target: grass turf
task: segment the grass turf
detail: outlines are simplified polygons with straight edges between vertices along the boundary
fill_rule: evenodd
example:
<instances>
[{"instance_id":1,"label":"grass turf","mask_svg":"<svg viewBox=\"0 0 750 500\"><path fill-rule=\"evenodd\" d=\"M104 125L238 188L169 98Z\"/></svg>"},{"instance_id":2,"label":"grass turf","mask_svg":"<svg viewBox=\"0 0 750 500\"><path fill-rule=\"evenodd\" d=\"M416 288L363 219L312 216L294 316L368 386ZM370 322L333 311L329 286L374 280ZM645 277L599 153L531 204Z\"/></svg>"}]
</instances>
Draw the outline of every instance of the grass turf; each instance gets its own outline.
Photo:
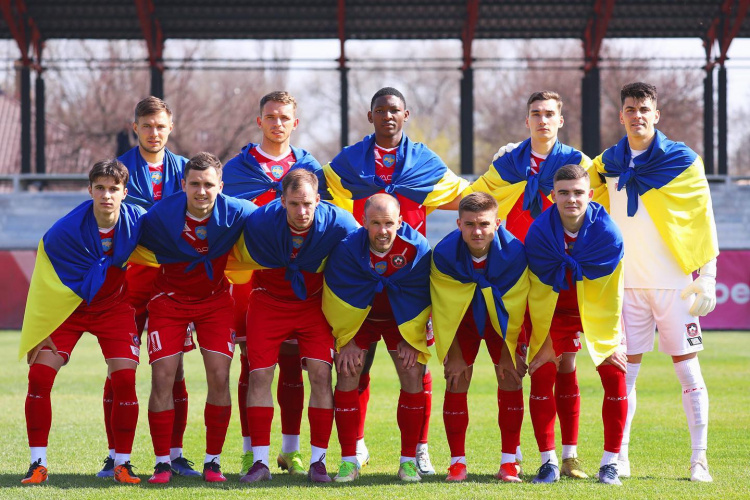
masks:
<instances>
[{"instance_id":1,"label":"grass turf","mask_svg":"<svg viewBox=\"0 0 750 500\"><path fill-rule=\"evenodd\" d=\"M577 481L566 479L555 485L499 484L493 477L499 465L500 448L497 421L496 384L489 357L483 350L478 358L469 395L470 423L467 438L469 480L461 484L445 484L444 477L450 459L441 416L444 382L441 368L433 357L429 365L435 379L429 451L438 474L424 479L421 484L400 484L395 475L398 467L399 435L395 417L398 382L390 360L381 345L372 372L372 390L365 438L373 458L356 483L346 485L310 486L304 478L287 476L272 465L273 481L256 488L238 483L241 441L236 405L222 457L222 468L229 481L219 485L208 485L198 478L174 478L168 486L153 486L146 483L154 463L146 415L150 369L144 360L138 372L138 392L141 408L132 461L144 482L139 486L125 486L94 477L107 450L102 420L101 393L106 368L94 337L85 335L75 350L70 364L61 370L52 393L53 420L48 453L50 479L44 486L22 487L19 482L29 464L24 412L28 367L16 359L18 331L4 331L0 335L0 427L4 436L0 450L0 498L66 499L71 498L146 498L150 499L251 497L320 498L479 498L507 496L528 499L553 497L560 498L750 498L750 411L750 334L707 332L705 351L699 356L710 395L709 462L714 484L695 484L688 482L690 446L678 383L668 356L655 352L646 356L639 376L638 407L632 434L630 454L633 477L616 489L595 483L595 479ZM588 473L595 478L602 448L601 403L602 391L598 377L585 351L578 356L578 375L582 397L579 454ZM205 432L202 421L206 387L200 355L196 352L186 356L186 378L191 401L184 453L199 466L203 460ZM524 481L530 481L540 463L527 411L522 436ZM328 459L329 473L336 473L340 454L334 426ZM272 457L281 449L278 407L272 433ZM309 427L305 416L302 427L302 452L309 458ZM234 397L239 366L234 362L231 380ZM528 377L525 392L528 398Z\"/></svg>"}]
</instances>

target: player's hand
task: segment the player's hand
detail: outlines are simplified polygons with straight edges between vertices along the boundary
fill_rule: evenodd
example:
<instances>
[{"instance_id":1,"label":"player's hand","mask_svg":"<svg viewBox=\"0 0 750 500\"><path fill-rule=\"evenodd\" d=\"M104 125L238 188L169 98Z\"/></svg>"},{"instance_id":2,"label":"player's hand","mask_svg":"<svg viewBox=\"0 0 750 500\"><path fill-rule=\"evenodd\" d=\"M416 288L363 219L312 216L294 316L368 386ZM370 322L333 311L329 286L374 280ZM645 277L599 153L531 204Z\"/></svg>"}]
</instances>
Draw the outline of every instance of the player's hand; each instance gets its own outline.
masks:
<instances>
[{"instance_id":1,"label":"player's hand","mask_svg":"<svg viewBox=\"0 0 750 500\"><path fill-rule=\"evenodd\" d=\"M621 348L619 348L603 361L603 363L611 364L612 365L624 372L627 372L627 357Z\"/></svg>"},{"instance_id":2,"label":"player's hand","mask_svg":"<svg viewBox=\"0 0 750 500\"><path fill-rule=\"evenodd\" d=\"M682 290L681 297L683 300L688 298L692 293L697 295L689 311L692 316L704 316L713 311L716 305L716 279L708 275L700 275L692 283Z\"/></svg>"},{"instance_id":3,"label":"player's hand","mask_svg":"<svg viewBox=\"0 0 750 500\"><path fill-rule=\"evenodd\" d=\"M457 390L460 378L463 374L465 381L470 382L469 368L460 351L457 353L452 353L449 351L444 360L444 374L446 381L446 386L452 390Z\"/></svg>"},{"instance_id":4,"label":"player's hand","mask_svg":"<svg viewBox=\"0 0 750 500\"><path fill-rule=\"evenodd\" d=\"M521 353L517 349L515 353L516 368L515 369L518 374L521 379L527 374L528 370L528 365L526 361L526 355Z\"/></svg>"},{"instance_id":5,"label":"player's hand","mask_svg":"<svg viewBox=\"0 0 750 500\"><path fill-rule=\"evenodd\" d=\"M505 154L510 152L516 148L520 143L521 142L517 143L509 143L499 149L493 158L493 162L504 155Z\"/></svg>"},{"instance_id":6,"label":"player's hand","mask_svg":"<svg viewBox=\"0 0 750 500\"><path fill-rule=\"evenodd\" d=\"M357 372L356 367L363 365L366 350L360 349L352 339L351 341L341 348L335 357L336 368L338 373L347 377L354 376Z\"/></svg>"},{"instance_id":7,"label":"player's hand","mask_svg":"<svg viewBox=\"0 0 750 500\"><path fill-rule=\"evenodd\" d=\"M528 370L530 377L539 368L543 366L545 363L552 362L558 369L561 358L561 356L556 356L551 339L548 335L547 338L533 359L529 364L529 370Z\"/></svg>"},{"instance_id":8,"label":"player's hand","mask_svg":"<svg viewBox=\"0 0 750 500\"><path fill-rule=\"evenodd\" d=\"M30 365L34 364L39 353L44 347L48 347L54 355L58 355L58 351L54 343L51 339L51 337L47 337L38 344L32 350L27 353L27 363Z\"/></svg>"},{"instance_id":9,"label":"player's hand","mask_svg":"<svg viewBox=\"0 0 750 500\"><path fill-rule=\"evenodd\" d=\"M410 369L416 364L418 359L419 351L412 346L404 340L401 340L397 346L398 358L402 360L402 365L404 369Z\"/></svg>"}]
</instances>

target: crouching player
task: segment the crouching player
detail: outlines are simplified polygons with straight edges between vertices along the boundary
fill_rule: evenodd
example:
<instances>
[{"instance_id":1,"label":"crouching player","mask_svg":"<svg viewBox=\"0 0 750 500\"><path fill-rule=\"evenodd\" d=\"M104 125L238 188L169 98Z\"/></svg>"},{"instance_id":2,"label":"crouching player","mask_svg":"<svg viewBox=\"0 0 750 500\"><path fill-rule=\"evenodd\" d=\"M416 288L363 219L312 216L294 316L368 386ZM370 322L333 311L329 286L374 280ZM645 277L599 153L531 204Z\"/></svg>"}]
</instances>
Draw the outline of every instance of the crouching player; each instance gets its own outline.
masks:
<instances>
[{"instance_id":1,"label":"crouching player","mask_svg":"<svg viewBox=\"0 0 750 500\"><path fill-rule=\"evenodd\" d=\"M580 351L580 332L584 333L589 352L597 368L604 390L602 413L604 429L604 451L598 476L599 482L619 485L616 462L620 447L627 410L627 401L625 381L626 357L621 346L621 314L624 289L622 258L623 243L621 234L602 206L590 202L593 196L588 173L579 165L566 165L555 172L552 198L555 204L532 223L526 238L526 248L530 272L529 310L532 322L532 335L529 351L531 383L529 409L542 463L534 483L550 483L559 480L559 471L555 448L554 423L556 412L553 390L556 379L557 365L562 354Z\"/></svg>"},{"instance_id":2,"label":"crouching player","mask_svg":"<svg viewBox=\"0 0 750 500\"><path fill-rule=\"evenodd\" d=\"M500 226L500 221L497 217L497 202L489 194L478 192L464 197L459 204L458 228L440 241L434 248L430 282L435 340L438 356L444 366L446 388L443 415L451 456L451 463L446 481L464 481L467 477L465 450L465 438L469 420L468 416L467 395L472 376L474 362L483 338L493 362L498 382L498 399L501 392L514 390L521 382L520 374L516 370L512 357L525 315L529 286L527 264L523 244ZM503 456L509 455L511 460L502 465L496 477L505 482L520 482L515 455L519 435L502 432ZM523 406L521 400L513 417L523 420ZM520 434L521 421L511 422ZM506 346L504 339L513 338L513 345ZM509 422L498 418L501 428Z\"/></svg>"},{"instance_id":3,"label":"crouching player","mask_svg":"<svg viewBox=\"0 0 750 500\"><path fill-rule=\"evenodd\" d=\"M203 471L203 478L209 482L226 481L220 470L220 457L231 414L229 386L229 371L234 349L233 302L224 273L229 252L241 233L244 220L256 207L249 202L222 195L221 163L214 155L200 152L184 166L183 192L174 194L154 206L144 218L141 242L147 262L159 262L162 270L154 283L153 296L149 304L148 349L152 372L152 389L149 404L149 424L156 457L155 471L149 483L167 483L171 480L170 445L175 417L172 389L182 355L186 328L191 321L195 327L205 367L208 389L204 415L206 430L206 453Z\"/></svg>"},{"instance_id":4,"label":"crouching player","mask_svg":"<svg viewBox=\"0 0 750 500\"><path fill-rule=\"evenodd\" d=\"M336 358L337 382L334 396L336 412L335 416L342 453L342 461L335 482L354 481L359 475L359 465L356 455L357 435L360 413L358 386L368 348L382 338L394 362L401 386L396 418L401 432L401 455L398 476L405 481L420 481L421 477L417 469L416 452L425 411L425 397L422 380L426 363L429 357L425 329L430 313L429 289L430 249L427 239L402 220L398 199L382 192L369 197L364 208L363 227L348 236L332 252L325 273L323 311L332 327L338 353Z\"/></svg>"},{"instance_id":5,"label":"crouching player","mask_svg":"<svg viewBox=\"0 0 750 500\"><path fill-rule=\"evenodd\" d=\"M53 225L40 241L22 329L20 355L26 354L30 365L28 389L25 406L28 436L31 453L31 466L21 483L29 485L47 481L47 462L46 453L52 418L50 394L57 372L69 361L73 348L86 330L96 336L109 369L114 402L111 409L115 453L114 481L124 483L137 484L141 480L131 472L130 456L139 410L135 386L135 372L139 358L139 337L136 330L134 309L128 304L125 281L125 266L138 241L143 208L123 203L129 176L127 168L116 159L97 162L89 173L89 193L93 199L83 203Z\"/></svg>"}]
</instances>

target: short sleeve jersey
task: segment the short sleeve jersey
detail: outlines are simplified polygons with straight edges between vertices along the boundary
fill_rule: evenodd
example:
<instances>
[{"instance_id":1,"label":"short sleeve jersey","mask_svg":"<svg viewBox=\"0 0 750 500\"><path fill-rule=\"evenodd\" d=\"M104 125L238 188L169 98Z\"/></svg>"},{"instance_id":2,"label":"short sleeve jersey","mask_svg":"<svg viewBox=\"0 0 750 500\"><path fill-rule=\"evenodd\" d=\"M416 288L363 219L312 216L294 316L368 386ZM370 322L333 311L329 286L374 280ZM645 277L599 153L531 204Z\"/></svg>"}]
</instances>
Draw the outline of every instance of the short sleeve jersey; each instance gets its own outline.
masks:
<instances>
[{"instance_id":1,"label":"short sleeve jersey","mask_svg":"<svg viewBox=\"0 0 750 500\"><path fill-rule=\"evenodd\" d=\"M518 239L522 242L524 242L530 226L534 220L529 211L523 210L524 194L518 198L518 199L508 214L506 220L506 229ZM547 155L541 155L533 152L530 156L530 166L532 174L538 174L543 162L547 159ZM539 191L542 196L543 210L549 208L552 204L548 197Z\"/></svg>"},{"instance_id":2,"label":"short sleeve jersey","mask_svg":"<svg viewBox=\"0 0 750 500\"><path fill-rule=\"evenodd\" d=\"M296 159L291 149L288 153L279 157L273 157L264 152L259 145L252 148L250 153L258 162L263 170L269 177L272 181L281 181L295 163ZM252 200L256 205L261 206L268 203L276 198L276 191L270 190Z\"/></svg>"},{"instance_id":3,"label":"short sleeve jersey","mask_svg":"<svg viewBox=\"0 0 750 500\"><path fill-rule=\"evenodd\" d=\"M378 274L387 277L414 261L417 254L417 250L415 246L405 241L397 235L390 250L384 253L380 253L375 251L370 248L370 267ZM375 320L386 320L393 319L393 315L389 299L385 289L375 295L368 319Z\"/></svg>"},{"instance_id":4,"label":"short sleeve jersey","mask_svg":"<svg viewBox=\"0 0 750 500\"><path fill-rule=\"evenodd\" d=\"M576 287L576 283L572 278L572 274L570 270L566 270L566 279L568 286L568 290L560 290L555 310L556 315L559 313L568 316L580 317ZM570 254L576 242L578 233L571 233L565 230L564 235L566 253Z\"/></svg>"},{"instance_id":5,"label":"short sleeve jersey","mask_svg":"<svg viewBox=\"0 0 750 500\"><path fill-rule=\"evenodd\" d=\"M149 163L148 167L152 185L153 197L154 201L160 201L162 197L163 177L163 162L153 164Z\"/></svg>"}]
</instances>

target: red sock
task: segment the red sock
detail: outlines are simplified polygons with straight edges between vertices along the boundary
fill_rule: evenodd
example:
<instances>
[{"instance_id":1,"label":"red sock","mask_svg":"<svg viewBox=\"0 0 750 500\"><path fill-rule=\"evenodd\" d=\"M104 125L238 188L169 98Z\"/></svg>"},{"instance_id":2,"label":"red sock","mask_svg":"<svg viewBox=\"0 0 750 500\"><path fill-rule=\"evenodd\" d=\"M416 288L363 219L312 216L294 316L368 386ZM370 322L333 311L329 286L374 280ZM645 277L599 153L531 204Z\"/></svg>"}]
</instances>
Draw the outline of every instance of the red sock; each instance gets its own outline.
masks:
<instances>
[{"instance_id":1,"label":"red sock","mask_svg":"<svg viewBox=\"0 0 750 500\"><path fill-rule=\"evenodd\" d=\"M501 434L501 452L508 454L515 454L517 448L520 444L520 437L524 414L524 404L523 389L511 391L506 391L498 389L498 422Z\"/></svg>"},{"instance_id":2,"label":"red sock","mask_svg":"<svg viewBox=\"0 0 750 500\"><path fill-rule=\"evenodd\" d=\"M278 358L279 372L279 376L277 388L277 399L280 409L282 434L291 435L299 435L304 405L304 388L302 372L299 355L286 355L280 354Z\"/></svg>"},{"instance_id":3,"label":"red sock","mask_svg":"<svg viewBox=\"0 0 750 500\"><path fill-rule=\"evenodd\" d=\"M425 395L423 390L417 393L408 393L401 390L398 403L397 414L397 421L401 434L401 456L408 457L416 457L416 448L419 441L419 433L423 425L425 408Z\"/></svg>"},{"instance_id":4,"label":"red sock","mask_svg":"<svg viewBox=\"0 0 750 500\"><path fill-rule=\"evenodd\" d=\"M613 453L618 453L620 450L625 422L627 415L627 394L625 373L612 365L607 364L603 364L598 367L598 371L601 379L604 390L604 398L602 408L602 415L604 427L604 450Z\"/></svg>"},{"instance_id":5,"label":"red sock","mask_svg":"<svg viewBox=\"0 0 750 500\"><path fill-rule=\"evenodd\" d=\"M554 390L555 395L556 409L560 424L561 436L563 445L577 445L578 440L580 405L580 394L576 371L569 373L557 373Z\"/></svg>"},{"instance_id":6,"label":"red sock","mask_svg":"<svg viewBox=\"0 0 750 500\"><path fill-rule=\"evenodd\" d=\"M30 367L28 375L28 390L25 403L25 410L29 447L47 447L51 425L52 414L50 394L57 373L55 369L48 366L37 363Z\"/></svg>"},{"instance_id":7,"label":"red sock","mask_svg":"<svg viewBox=\"0 0 750 500\"><path fill-rule=\"evenodd\" d=\"M467 398L467 393L457 393L445 392L445 396L443 408L443 419L450 451L451 457L456 457L465 456L465 439L469 421Z\"/></svg>"},{"instance_id":8,"label":"red sock","mask_svg":"<svg viewBox=\"0 0 750 500\"><path fill-rule=\"evenodd\" d=\"M432 397L432 373L426 369L423 379L423 385L425 397L425 409L418 442L421 444L428 444L429 423L431 415Z\"/></svg>"},{"instance_id":9,"label":"red sock","mask_svg":"<svg viewBox=\"0 0 750 500\"><path fill-rule=\"evenodd\" d=\"M154 452L156 456L170 456L170 439L171 439L175 415L174 409L158 412L149 411L148 416L150 432L154 448Z\"/></svg>"},{"instance_id":10,"label":"red sock","mask_svg":"<svg viewBox=\"0 0 750 500\"><path fill-rule=\"evenodd\" d=\"M241 431L242 437L246 437L250 436L247 418L247 395L249 380L249 366L248 359L245 355L240 355L240 375L238 383L237 394Z\"/></svg>"},{"instance_id":11,"label":"red sock","mask_svg":"<svg viewBox=\"0 0 750 500\"><path fill-rule=\"evenodd\" d=\"M217 455L221 454L231 416L231 405L223 406L218 406L206 403L204 411L204 417L206 429L206 454L211 455Z\"/></svg>"},{"instance_id":12,"label":"red sock","mask_svg":"<svg viewBox=\"0 0 750 500\"><path fill-rule=\"evenodd\" d=\"M365 423L370 394L370 378L369 373L360 375L358 390L359 394L360 421L359 419L357 438L359 440L364 438L364 433Z\"/></svg>"},{"instance_id":13,"label":"red sock","mask_svg":"<svg viewBox=\"0 0 750 500\"><path fill-rule=\"evenodd\" d=\"M114 400L111 418L115 444L114 448L117 453L127 454L131 453L139 412L139 406L136 391L136 374L135 369L122 369L111 373L111 384L114 395Z\"/></svg>"},{"instance_id":14,"label":"red sock","mask_svg":"<svg viewBox=\"0 0 750 500\"><path fill-rule=\"evenodd\" d=\"M531 377L531 384L529 402L529 409L536 439L541 452L555 450L555 442L554 427L556 411L553 391L556 374L556 366L552 363L545 363L542 367L538 368Z\"/></svg>"},{"instance_id":15,"label":"red sock","mask_svg":"<svg viewBox=\"0 0 750 500\"><path fill-rule=\"evenodd\" d=\"M174 421L171 440L171 448L183 448L183 436L187 425L188 407L188 395L184 378L181 380L175 381L173 387L174 413Z\"/></svg>"},{"instance_id":16,"label":"red sock","mask_svg":"<svg viewBox=\"0 0 750 500\"><path fill-rule=\"evenodd\" d=\"M357 429L360 420L359 397L357 390L347 391L341 391L337 389L334 391L335 413L335 418L339 442L341 446L341 457L350 457L356 455Z\"/></svg>"},{"instance_id":17,"label":"red sock","mask_svg":"<svg viewBox=\"0 0 750 500\"><path fill-rule=\"evenodd\" d=\"M112 431L112 424L111 420L114 394L113 394L111 382L110 378L106 378L103 390L103 402L104 418L105 430L107 437L108 449L113 450L115 447L115 442L114 435Z\"/></svg>"},{"instance_id":18,"label":"red sock","mask_svg":"<svg viewBox=\"0 0 750 500\"><path fill-rule=\"evenodd\" d=\"M327 449L332 429L334 417L334 408L329 409L308 407L308 417L310 425L310 439L311 445L323 449Z\"/></svg>"},{"instance_id":19,"label":"red sock","mask_svg":"<svg viewBox=\"0 0 750 500\"><path fill-rule=\"evenodd\" d=\"M270 439L271 427L275 408L271 407L247 406L247 419L250 432L251 441L253 446L270 446Z\"/></svg>"}]
</instances>

